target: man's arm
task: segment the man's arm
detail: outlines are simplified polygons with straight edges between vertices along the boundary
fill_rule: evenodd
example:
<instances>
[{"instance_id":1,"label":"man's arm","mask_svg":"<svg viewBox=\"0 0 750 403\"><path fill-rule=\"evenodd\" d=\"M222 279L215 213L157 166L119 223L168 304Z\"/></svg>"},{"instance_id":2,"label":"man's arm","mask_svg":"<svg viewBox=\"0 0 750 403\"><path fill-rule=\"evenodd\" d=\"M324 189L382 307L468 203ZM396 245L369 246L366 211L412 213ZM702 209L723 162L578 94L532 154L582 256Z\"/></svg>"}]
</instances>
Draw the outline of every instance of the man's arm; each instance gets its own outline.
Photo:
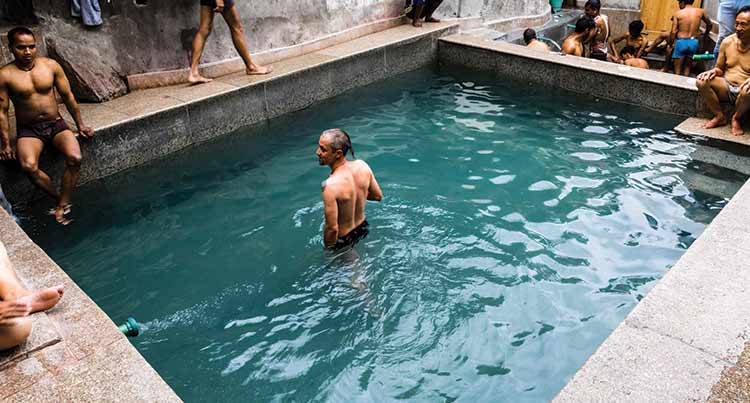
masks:
<instances>
[{"instance_id":1,"label":"man's arm","mask_svg":"<svg viewBox=\"0 0 750 403\"><path fill-rule=\"evenodd\" d=\"M373 172L370 169L370 182L368 190L367 200L376 201L381 201L383 197L382 192L376 179Z\"/></svg>"},{"instance_id":2,"label":"man's arm","mask_svg":"<svg viewBox=\"0 0 750 403\"><path fill-rule=\"evenodd\" d=\"M11 160L15 159L15 154L11 147L10 140L9 115L10 100L9 99L9 92L6 84L0 73L0 160Z\"/></svg>"},{"instance_id":3,"label":"man's arm","mask_svg":"<svg viewBox=\"0 0 750 403\"><path fill-rule=\"evenodd\" d=\"M672 27L669 36L669 42L670 44L674 43L675 39L677 38L678 30L678 20L677 13L675 13L672 18Z\"/></svg>"},{"instance_id":4,"label":"man's arm","mask_svg":"<svg viewBox=\"0 0 750 403\"><path fill-rule=\"evenodd\" d=\"M330 186L326 186L323 190L322 196L324 204L325 223L324 234L324 246L327 248L331 248L335 245L338 238L338 208L334 191Z\"/></svg>"},{"instance_id":5,"label":"man's arm","mask_svg":"<svg viewBox=\"0 0 750 403\"><path fill-rule=\"evenodd\" d=\"M702 12L702 19L706 25L705 30L704 37L708 37L711 31L713 25L711 20L705 11Z\"/></svg>"},{"instance_id":6,"label":"man's arm","mask_svg":"<svg viewBox=\"0 0 750 403\"><path fill-rule=\"evenodd\" d=\"M617 48L616 45L627 37L627 33L622 35L616 38L612 38L610 39L608 44L610 49L618 62L621 57Z\"/></svg>"},{"instance_id":7,"label":"man's arm","mask_svg":"<svg viewBox=\"0 0 750 403\"><path fill-rule=\"evenodd\" d=\"M643 53L646 49L648 45L648 41L647 37L643 37L643 34L642 36L643 38L641 46L637 49L635 57L640 59Z\"/></svg>"},{"instance_id":8,"label":"man's arm","mask_svg":"<svg viewBox=\"0 0 750 403\"><path fill-rule=\"evenodd\" d=\"M69 82L61 66L57 62L50 60L54 67L54 80L55 86L62 99L65 104L67 109L73 118L78 129L79 134L86 138L91 138L94 134L94 130L83 123L79 107L71 90Z\"/></svg>"}]
</instances>

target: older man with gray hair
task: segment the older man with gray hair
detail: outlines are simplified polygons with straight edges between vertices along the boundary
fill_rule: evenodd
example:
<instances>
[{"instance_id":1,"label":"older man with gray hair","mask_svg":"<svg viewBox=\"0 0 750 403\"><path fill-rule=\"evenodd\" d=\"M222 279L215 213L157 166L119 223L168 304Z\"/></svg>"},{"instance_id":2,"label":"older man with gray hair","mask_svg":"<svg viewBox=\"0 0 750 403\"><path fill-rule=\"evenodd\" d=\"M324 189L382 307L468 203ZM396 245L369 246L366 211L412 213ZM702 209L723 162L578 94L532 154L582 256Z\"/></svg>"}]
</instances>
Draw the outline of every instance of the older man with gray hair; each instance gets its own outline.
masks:
<instances>
[{"instance_id":1,"label":"older man with gray hair","mask_svg":"<svg viewBox=\"0 0 750 403\"><path fill-rule=\"evenodd\" d=\"M326 248L336 250L352 247L368 234L368 223L365 216L365 205L367 200L382 201L382 192L369 165L361 160L347 160L346 156L350 149L353 158L354 154L349 135L342 129L335 128L324 131L319 138L319 144L316 152L320 165L328 165L331 170L329 177L321 183L325 214L324 244Z\"/></svg>"}]
</instances>

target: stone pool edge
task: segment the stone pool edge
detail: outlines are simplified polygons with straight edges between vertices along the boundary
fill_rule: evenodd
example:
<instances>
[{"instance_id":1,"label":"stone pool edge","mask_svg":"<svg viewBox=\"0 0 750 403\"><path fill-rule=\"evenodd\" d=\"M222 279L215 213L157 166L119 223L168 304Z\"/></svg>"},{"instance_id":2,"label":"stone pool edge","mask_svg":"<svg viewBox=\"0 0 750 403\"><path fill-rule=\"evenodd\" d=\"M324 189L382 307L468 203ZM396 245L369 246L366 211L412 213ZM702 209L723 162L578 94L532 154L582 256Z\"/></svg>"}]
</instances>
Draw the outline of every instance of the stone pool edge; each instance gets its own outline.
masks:
<instances>
[{"instance_id":1,"label":"stone pool edge","mask_svg":"<svg viewBox=\"0 0 750 403\"><path fill-rule=\"evenodd\" d=\"M65 285L65 293L60 303L51 310L37 314L43 321L35 320L32 334L42 332L56 335L54 341L0 365L0 401L148 401L175 402L181 400L121 332L115 324L40 247L36 245L5 211L0 207L0 239L6 247L19 279L29 288L36 289L61 284Z\"/></svg>"}]
</instances>

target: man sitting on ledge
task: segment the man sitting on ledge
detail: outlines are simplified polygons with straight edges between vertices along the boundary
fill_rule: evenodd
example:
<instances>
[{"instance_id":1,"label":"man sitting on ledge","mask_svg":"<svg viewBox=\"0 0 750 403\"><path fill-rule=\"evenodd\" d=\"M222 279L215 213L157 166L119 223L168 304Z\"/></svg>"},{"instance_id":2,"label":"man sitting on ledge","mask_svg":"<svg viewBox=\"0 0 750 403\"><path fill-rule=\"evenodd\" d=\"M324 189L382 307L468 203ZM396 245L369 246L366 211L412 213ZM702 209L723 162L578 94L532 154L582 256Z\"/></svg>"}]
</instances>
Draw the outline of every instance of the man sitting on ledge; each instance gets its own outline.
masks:
<instances>
[{"instance_id":1,"label":"man sitting on ledge","mask_svg":"<svg viewBox=\"0 0 750 403\"><path fill-rule=\"evenodd\" d=\"M734 104L735 110L731 120L731 131L733 135L742 135L743 131L740 120L750 107L750 5L740 9L736 16L735 23L735 34L728 36L721 44L715 68L697 76L696 85L708 108L715 115L704 127L708 129L725 125L729 122L722 110L720 102L728 102Z\"/></svg>"},{"instance_id":2,"label":"man sitting on ledge","mask_svg":"<svg viewBox=\"0 0 750 403\"><path fill-rule=\"evenodd\" d=\"M32 324L29 315L33 313L50 309L57 304L63 295L64 289L62 285L56 286L33 292L26 289L19 282L12 267L4 245L0 241L0 351L20 345L27 339L31 331Z\"/></svg>"},{"instance_id":3,"label":"man sitting on ledge","mask_svg":"<svg viewBox=\"0 0 750 403\"><path fill-rule=\"evenodd\" d=\"M433 13L439 6L443 0L406 0L405 8L404 12L409 19L412 19L412 25L415 27L422 27L422 17L424 17L424 22L431 23L436 23L441 21L433 17Z\"/></svg>"}]
</instances>

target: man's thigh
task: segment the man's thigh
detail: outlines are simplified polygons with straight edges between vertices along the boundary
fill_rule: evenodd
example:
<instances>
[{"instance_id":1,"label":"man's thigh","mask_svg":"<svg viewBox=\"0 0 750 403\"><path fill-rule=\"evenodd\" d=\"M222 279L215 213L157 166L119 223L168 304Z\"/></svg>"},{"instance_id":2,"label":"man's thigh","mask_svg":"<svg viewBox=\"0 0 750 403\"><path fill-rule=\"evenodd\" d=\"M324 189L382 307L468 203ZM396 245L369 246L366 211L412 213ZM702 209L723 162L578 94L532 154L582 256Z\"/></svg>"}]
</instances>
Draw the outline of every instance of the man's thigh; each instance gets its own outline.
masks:
<instances>
[{"instance_id":1,"label":"man's thigh","mask_svg":"<svg viewBox=\"0 0 750 403\"><path fill-rule=\"evenodd\" d=\"M55 148L65 156L67 157L72 156L80 156L81 154L80 146L77 138L73 132L69 129L66 129L57 134L53 139L52 142Z\"/></svg>"},{"instance_id":2,"label":"man's thigh","mask_svg":"<svg viewBox=\"0 0 750 403\"><path fill-rule=\"evenodd\" d=\"M718 97L721 102L726 102L730 101L729 87L726 81L722 78L714 78L710 83L711 87Z\"/></svg>"},{"instance_id":3,"label":"man's thigh","mask_svg":"<svg viewBox=\"0 0 750 403\"><path fill-rule=\"evenodd\" d=\"M16 150L17 154L17 158L22 164L25 162L30 162L37 163L40 155L44 148L44 142L40 139L33 137L23 137L17 139Z\"/></svg>"}]
</instances>

